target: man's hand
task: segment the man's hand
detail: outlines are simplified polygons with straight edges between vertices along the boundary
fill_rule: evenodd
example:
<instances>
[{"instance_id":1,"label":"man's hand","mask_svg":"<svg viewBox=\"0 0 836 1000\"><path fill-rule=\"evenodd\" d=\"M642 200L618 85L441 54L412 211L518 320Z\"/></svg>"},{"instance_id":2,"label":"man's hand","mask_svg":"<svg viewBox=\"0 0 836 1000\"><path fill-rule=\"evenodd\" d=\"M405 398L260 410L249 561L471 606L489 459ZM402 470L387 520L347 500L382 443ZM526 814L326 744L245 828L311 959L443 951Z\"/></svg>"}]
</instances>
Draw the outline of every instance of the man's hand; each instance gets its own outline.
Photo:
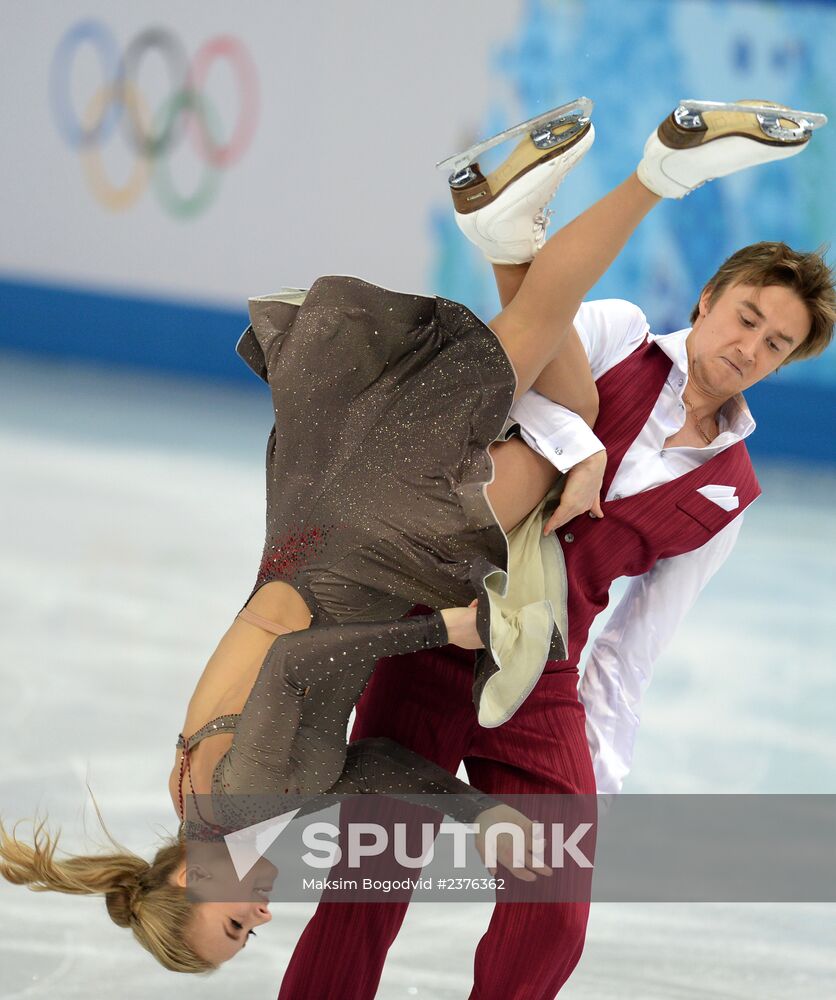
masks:
<instances>
[{"instance_id":1,"label":"man's hand","mask_svg":"<svg viewBox=\"0 0 836 1000\"><path fill-rule=\"evenodd\" d=\"M552 876L552 869L542 860L534 858L535 844L533 824L528 818L517 810L505 804L500 804L480 813L476 820L479 826L479 831L476 838L476 846L483 863L487 864L486 851L486 840L487 834L493 824L509 824L513 827L519 827L523 837L523 849L519 857L514 857L513 840L511 833L497 831L496 848L496 861L512 875L522 881L534 881L538 875ZM497 872L497 867L487 867L494 877Z\"/></svg>"},{"instance_id":2,"label":"man's hand","mask_svg":"<svg viewBox=\"0 0 836 1000\"><path fill-rule=\"evenodd\" d=\"M597 519L604 516L601 506L600 495L606 463L606 451L601 450L579 463L569 471L559 505L548 520L544 528L544 534L557 529L579 515L590 511Z\"/></svg>"}]
</instances>

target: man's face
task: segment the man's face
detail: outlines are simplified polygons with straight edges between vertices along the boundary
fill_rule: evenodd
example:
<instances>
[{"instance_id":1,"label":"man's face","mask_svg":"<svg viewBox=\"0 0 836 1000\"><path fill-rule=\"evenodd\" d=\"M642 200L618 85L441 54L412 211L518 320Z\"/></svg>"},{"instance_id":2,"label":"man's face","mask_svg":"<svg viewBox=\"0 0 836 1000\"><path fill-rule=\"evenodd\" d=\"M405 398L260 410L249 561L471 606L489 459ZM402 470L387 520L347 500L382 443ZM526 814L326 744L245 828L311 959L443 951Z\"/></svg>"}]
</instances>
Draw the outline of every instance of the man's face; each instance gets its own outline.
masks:
<instances>
[{"instance_id":1,"label":"man's face","mask_svg":"<svg viewBox=\"0 0 836 1000\"><path fill-rule=\"evenodd\" d=\"M690 378L697 388L709 396L723 401L759 381L778 368L809 334L810 318L807 308L795 292L783 286L773 285L760 288L742 283L725 288L709 306L710 293L704 290L699 303L699 315L687 340Z\"/></svg>"}]
</instances>

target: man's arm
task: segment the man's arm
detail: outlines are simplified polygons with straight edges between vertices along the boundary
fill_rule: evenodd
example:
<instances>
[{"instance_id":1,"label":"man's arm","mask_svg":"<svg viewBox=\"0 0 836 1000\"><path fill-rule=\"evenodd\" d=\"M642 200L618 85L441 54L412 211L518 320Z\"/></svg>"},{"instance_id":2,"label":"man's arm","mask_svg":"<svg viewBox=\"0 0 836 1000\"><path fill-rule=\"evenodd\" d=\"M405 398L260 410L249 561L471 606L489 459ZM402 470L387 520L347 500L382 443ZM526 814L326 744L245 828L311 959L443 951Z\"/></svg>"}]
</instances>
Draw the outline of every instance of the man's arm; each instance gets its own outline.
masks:
<instances>
[{"instance_id":1,"label":"man's arm","mask_svg":"<svg viewBox=\"0 0 836 1000\"><path fill-rule=\"evenodd\" d=\"M631 765L635 741L640 721L641 701L652 677L653 665L704 586L723 563L734 546L742 524L741 514L701 547L681 555L658 561L649 572L632 580L627 592L612 613L603 631L593 644L579 688L579 695L587 714L587 731L599 793L618 793Z\"/></svg>"},{"instance_id":2,"label":"man's arm","mask_svg":"<svg viewBox=\"0 0 836 1000\"><path fill-rule=\"evenodd\" d=\"M522 439L535 451L544 457L561 472L567 472L589 456L604 450L603 445L583 418L573 411L542 396L531 389L515 402L510 411L510 418L519 423Z\"/></svg>"}]
</instances>

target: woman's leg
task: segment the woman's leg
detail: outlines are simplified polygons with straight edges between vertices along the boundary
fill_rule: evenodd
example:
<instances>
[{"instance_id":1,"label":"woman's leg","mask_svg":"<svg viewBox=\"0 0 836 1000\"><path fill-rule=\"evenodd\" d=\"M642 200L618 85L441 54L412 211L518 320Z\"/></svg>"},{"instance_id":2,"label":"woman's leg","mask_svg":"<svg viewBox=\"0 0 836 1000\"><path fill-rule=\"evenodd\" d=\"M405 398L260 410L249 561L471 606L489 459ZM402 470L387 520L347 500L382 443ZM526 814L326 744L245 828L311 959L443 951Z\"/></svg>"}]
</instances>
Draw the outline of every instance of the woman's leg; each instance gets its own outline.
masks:
<instances>
[{"instance_id":1,"label":"woman's leg","mask_svg":"<svg viewBox=\"0 0 836 1000\"><path fill-rule=\"evenodd\" d=\"M489 449L494 465L494 479L486 488L486 493L496 518L505 532L509 531L527 516L555 484L560 474L558 469L528 446L517 436L506 441L493 443Z\"/></svg>"},{"instance_id":2,"label":"woman's leg","mask_svg":"<svg viewBox=\"0 0 836 1000\"><path fill-rule=\"evenodd\" d=\"M549 239L530 264L493 266L503 310L490 325L505 347L518 376L516 398L533 386L549 397L580 412L592 424L598 412L587 406L593 386L586 357L571 323L585 294L611 263L643 217L661 199L647 190L634 175ZM497 519L505 532L510 530L530 512L557 481L559 470L517 438L490 446L496 475L486 492Z\"/></svg>"},{"instance_id":3,"label":"woman's leg","mask_svg":"<svg viewBox=\"0 0 836 1000\"><path fill-rule=\"evenodd\" d=\"M641 220L661 199L646 188L634 174L549 239L530 264L510 302L490 324L509 355L517 376L516 398L529 389L549 362L556 356L562 345L584 296L611 264ZM509 292L521 272L508 268L502 277Z\"/></svg>"},{"instance_id":4,"label":"woman's leg","mask_svg":"<svg viewBox=\"0 0 836 1000\"><path fill-rule=\"evenodd\" d=\"M569 327L563 340L555 355L534 381L531 387L541 394L577 413L593 428L598 415L598 396L586 353L574 327ZM520 264L491 264L502 308L507 308L520 290L531 265L531 261Z\"/></svg>"},{"instance_id":5,"label":"woman's leg","mask_svg":"<svg viewBox=\"0 0 836 1000\"><path fill-rule=\"evenodd\" d=\"M521 287L531 265L531 261L519 264L502 264L492 263L492 268L501 306L503 310L508 307Z\"/></svg>"}]
</instances>

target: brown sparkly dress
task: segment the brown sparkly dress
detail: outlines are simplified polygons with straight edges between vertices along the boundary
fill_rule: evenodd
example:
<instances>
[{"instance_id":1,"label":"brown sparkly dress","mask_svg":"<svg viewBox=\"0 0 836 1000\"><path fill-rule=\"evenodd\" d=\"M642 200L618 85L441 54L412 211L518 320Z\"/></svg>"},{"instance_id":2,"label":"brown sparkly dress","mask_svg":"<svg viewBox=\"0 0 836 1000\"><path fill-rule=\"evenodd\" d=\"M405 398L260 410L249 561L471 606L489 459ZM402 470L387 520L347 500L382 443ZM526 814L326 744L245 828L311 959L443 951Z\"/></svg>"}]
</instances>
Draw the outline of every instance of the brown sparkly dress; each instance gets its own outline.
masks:
<instances>
[{"instance_id":1,"label":"brown sparkly dress","mask_svg":"<svg viewBox=\"0 0 836 1000\"><path fill-rule=\"evenodd\" d=\"M271 388L276 419L267 444L266 543L253 593L268 580L287 580L302 594L318 624L399 618L416 603L435 608L470 604L486 571L507 566L507 543L482 490L494 473L487 446L501 435L513 398L516 376L495 334L462 305L443 299L391 292L353 277L318 278L299 307L274 296L250 300L251 325L238 343L237 352Z\"/></svg>"},{"instance_id":2,"label":"brown sparkly dress","mask_svg":"<svg viewBox=\"0 0 836 1000\"><path fill-rule=\"evenodd\" d=\"M486 680L499 669L493 660L486 580L502 576L508 567L508 543L483 493L494 472L487 446L502 435L516 386L512 365L495 334L465 307L449 300L392 292L352 277L324 277L307 292L250 299L251 324L238 342L237 353L270 386L276 418L267 443L266 543L253 594L268 581L285 580L299 592L314 615L309 629L279 637L271 648L237 725L234 745L215 770L212 796L228 796L223 821L257 822L263 807L240 807L248 795L310 793L332 790L388 791L434 789L460 792L470 788L429 762L395 746L373 748L373 768L363 747L346 752L344 735L348 718L379 657L447 644L441 615L402 618L416 603L435 608L466 605L479 595L479 630L485 644L475 687L476 702ZM477 795L460 815L470 819L494 800ZM551 616L540 669L551 640L554 620ZM564 655L558 633L552 653ZM363 789L354 779L364 773Z\"/></svg>"}]
</instances>

